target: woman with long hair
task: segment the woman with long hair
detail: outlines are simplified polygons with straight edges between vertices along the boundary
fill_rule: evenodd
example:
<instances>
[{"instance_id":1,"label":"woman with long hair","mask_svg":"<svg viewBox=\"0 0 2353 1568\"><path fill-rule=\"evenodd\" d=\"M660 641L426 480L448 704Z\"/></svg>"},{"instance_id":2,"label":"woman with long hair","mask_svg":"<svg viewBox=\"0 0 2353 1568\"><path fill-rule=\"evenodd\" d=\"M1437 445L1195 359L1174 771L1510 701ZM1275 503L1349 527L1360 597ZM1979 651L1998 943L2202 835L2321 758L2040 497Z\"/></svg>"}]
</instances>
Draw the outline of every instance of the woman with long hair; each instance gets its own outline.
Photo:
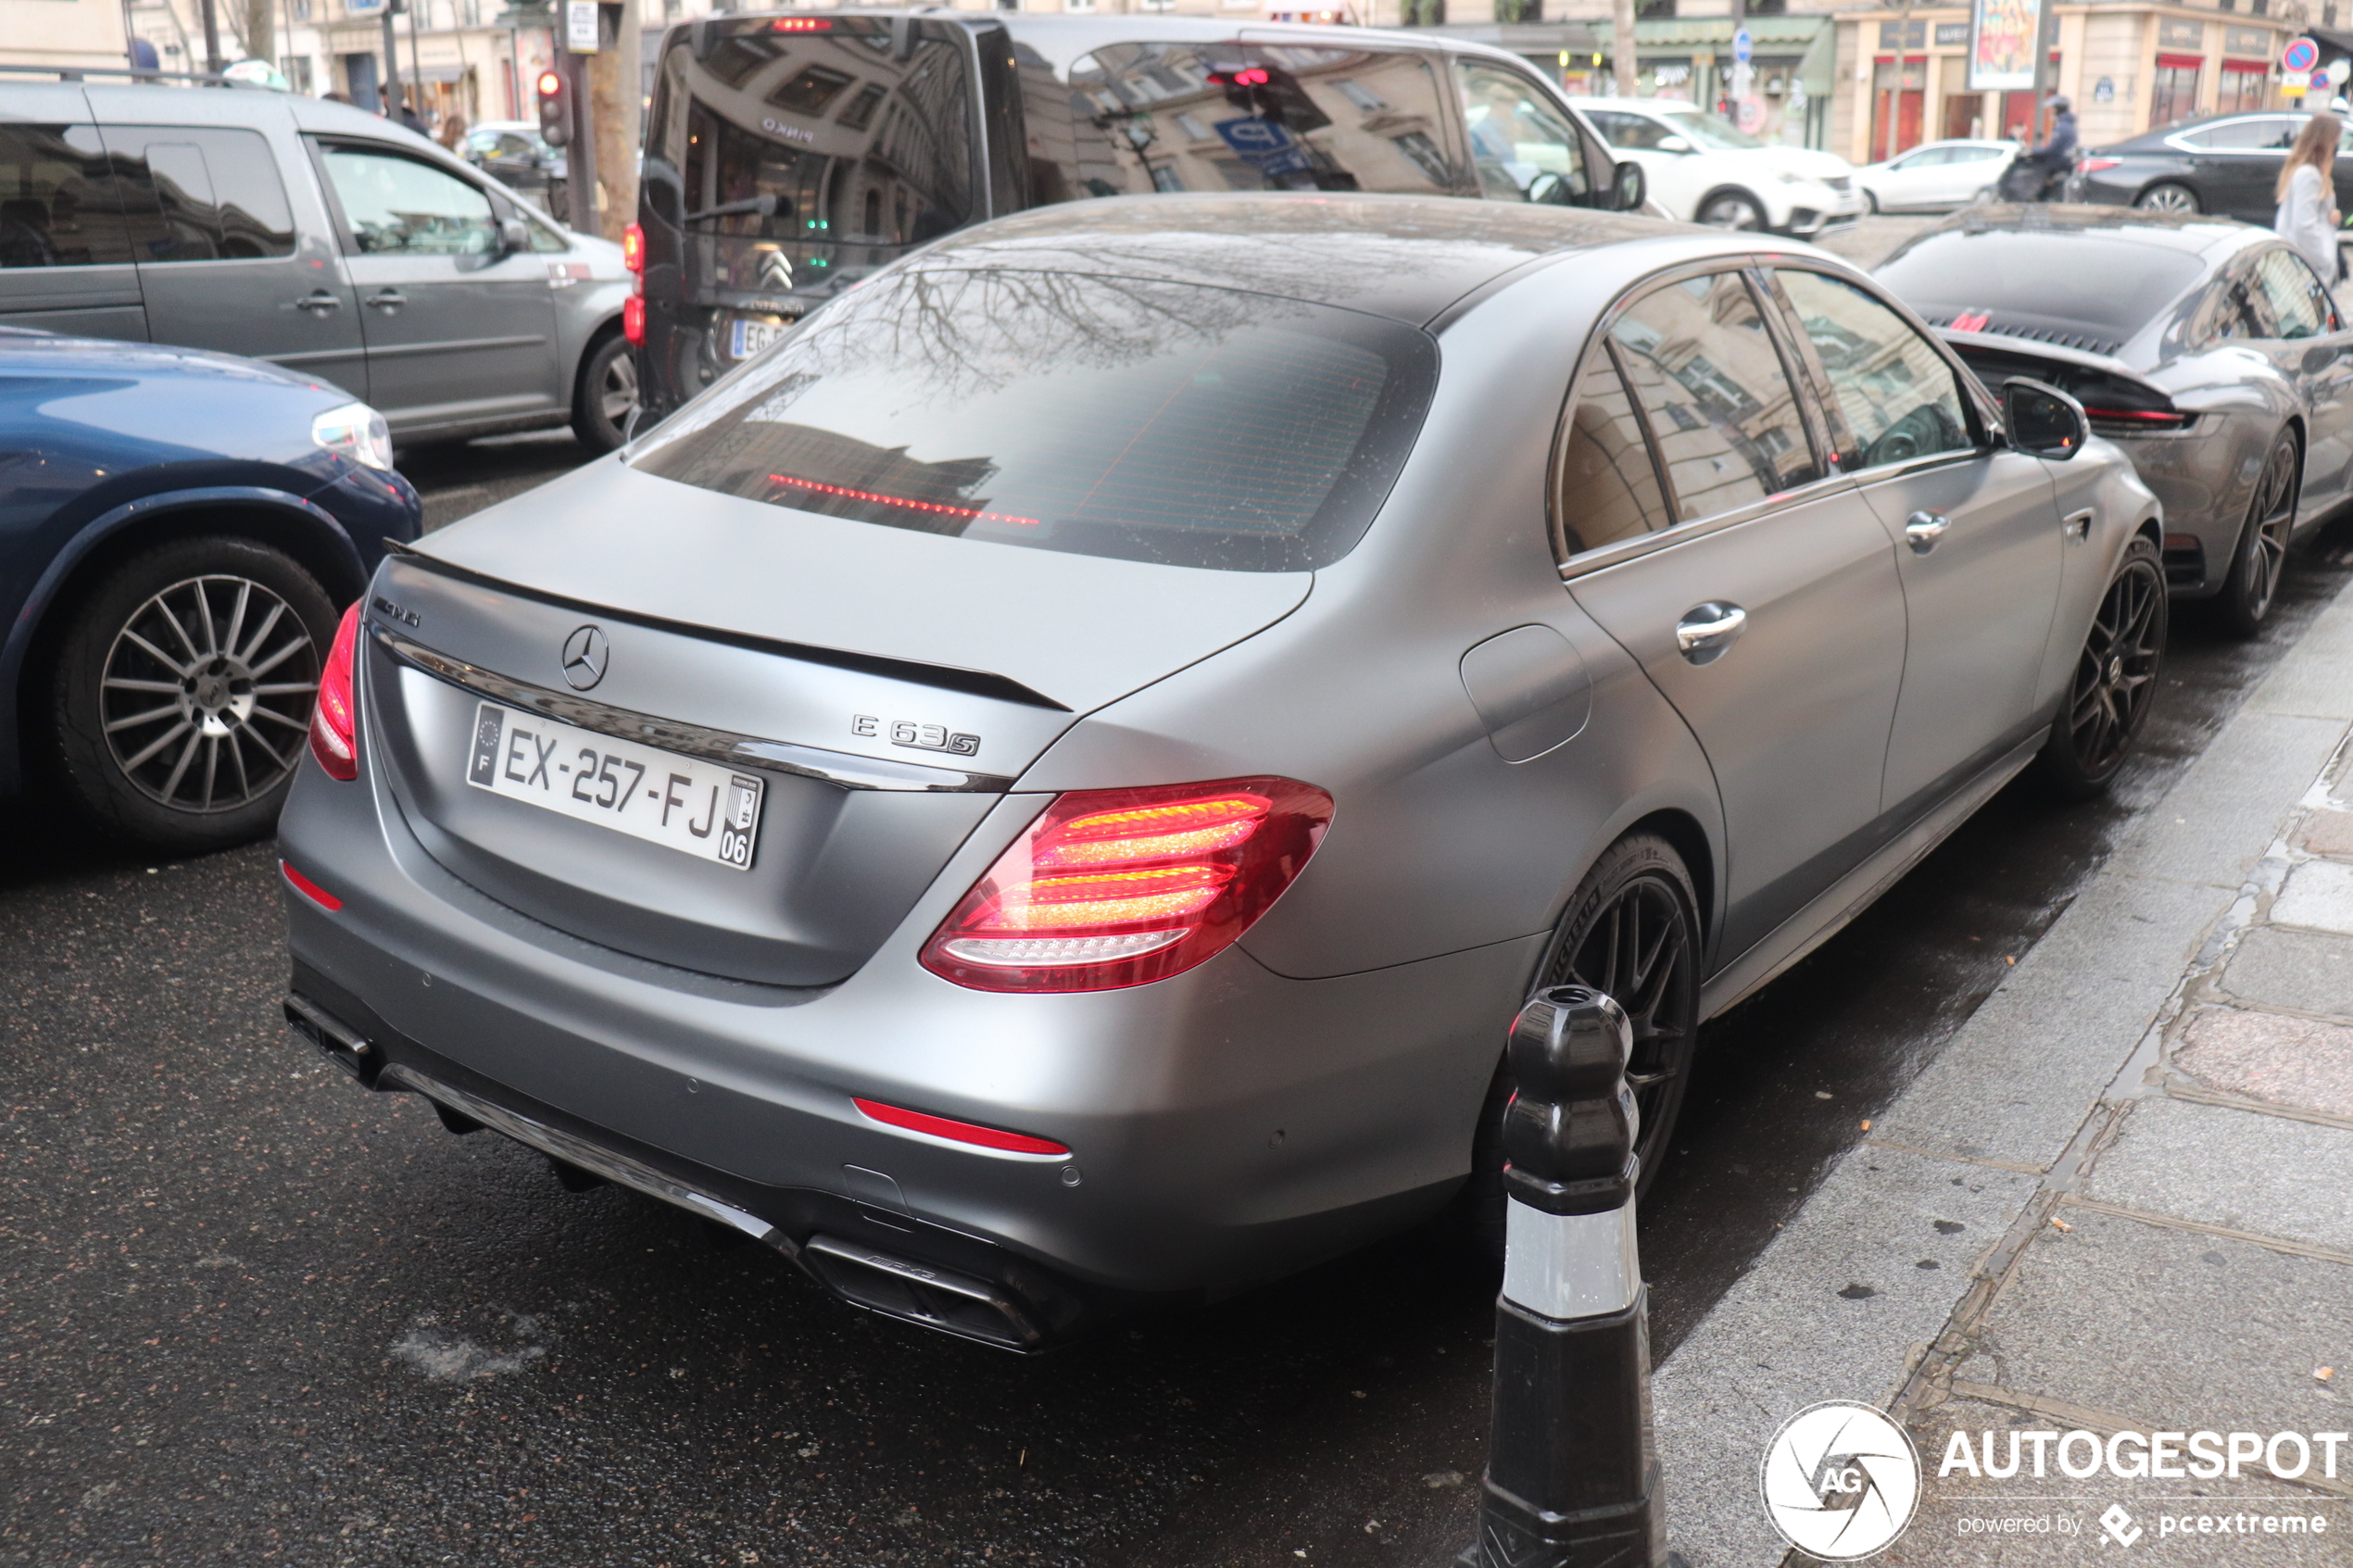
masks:
<instances>
[{"instance_id":1,"label":"woman with long hair","mask_svg":"<svg viewBox=\"0 0 2353 1568\"><path fill-rule=\"evenodd\" d=\"M2342 132L2339 120L2330 113L2314 113L2307 122L2289 153L2277 182L2274 229L2310 262L2325 282L2333 286L2345 275L2337 244L2338 215L2334 206L2334 166Z\"/></svg>"}]
</instances>

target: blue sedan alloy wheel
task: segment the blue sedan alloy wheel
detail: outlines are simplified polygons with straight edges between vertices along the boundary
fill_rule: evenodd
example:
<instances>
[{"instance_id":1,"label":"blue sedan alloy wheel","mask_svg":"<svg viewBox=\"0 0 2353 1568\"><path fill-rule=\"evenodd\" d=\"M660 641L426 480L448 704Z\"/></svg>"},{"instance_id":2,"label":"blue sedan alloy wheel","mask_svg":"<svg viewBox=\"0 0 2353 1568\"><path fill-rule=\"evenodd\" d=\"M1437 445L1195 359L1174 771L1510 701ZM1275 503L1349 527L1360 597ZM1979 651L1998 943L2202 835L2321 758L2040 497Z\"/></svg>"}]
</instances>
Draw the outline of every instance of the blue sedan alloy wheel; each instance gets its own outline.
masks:
<instances>
[{"instance_id":1,"label":"blue sedan alloy wheel","mask_svg":"<svg viewBox=\"0 0 2353 1568\"><path fill-rule=\"evenodd\" d=\"M104 822L164 848L200 849L238 842L266 829L279 807L302 752L333 612L319 585L284 555L251 541L218 538L184 541L133 558L88 599L67 638L54 680L63 772L79 805Z\"/></svg>"}]
</instances>

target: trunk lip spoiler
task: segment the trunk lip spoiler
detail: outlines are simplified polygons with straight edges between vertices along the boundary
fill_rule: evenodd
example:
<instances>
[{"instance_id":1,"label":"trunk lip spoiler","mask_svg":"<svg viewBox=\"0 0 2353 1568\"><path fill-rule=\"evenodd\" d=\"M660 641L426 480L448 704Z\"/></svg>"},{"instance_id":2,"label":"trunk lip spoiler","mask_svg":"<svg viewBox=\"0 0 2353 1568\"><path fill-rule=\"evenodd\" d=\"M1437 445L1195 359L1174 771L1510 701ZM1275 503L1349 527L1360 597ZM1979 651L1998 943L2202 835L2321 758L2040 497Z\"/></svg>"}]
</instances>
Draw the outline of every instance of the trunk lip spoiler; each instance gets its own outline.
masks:
<instances>
[{"instance_id":1,"label":"trunk lip spoiler","mask_svg":"<svg viewBox=\"0 0 2353 1568\"><path fill-rule=\"evenodd\" d=\"M420 570L543 604L654 630L736 646L780 657L1058 712L1075 711L1066 705L1009 677L998 673L821 646L653 616L540 590L451 563L410 545L386 538L386 554Z\"/></svg>"},{"instance_id":2,"label":"trunk lip spoiler","mask_svg":"<svg viewBox=\"0 0 2353 1568\"><path fill-rule=\"evenodd\" d=\"M935 768L859 756L650 716L504 676L444 654L378 625L371 625L371 636L396 661L477 695L592 732L727 765L785 772L844 789L927 793L1008 794L1015 781L1012 777Z\"/></svg>"}]
</instances>

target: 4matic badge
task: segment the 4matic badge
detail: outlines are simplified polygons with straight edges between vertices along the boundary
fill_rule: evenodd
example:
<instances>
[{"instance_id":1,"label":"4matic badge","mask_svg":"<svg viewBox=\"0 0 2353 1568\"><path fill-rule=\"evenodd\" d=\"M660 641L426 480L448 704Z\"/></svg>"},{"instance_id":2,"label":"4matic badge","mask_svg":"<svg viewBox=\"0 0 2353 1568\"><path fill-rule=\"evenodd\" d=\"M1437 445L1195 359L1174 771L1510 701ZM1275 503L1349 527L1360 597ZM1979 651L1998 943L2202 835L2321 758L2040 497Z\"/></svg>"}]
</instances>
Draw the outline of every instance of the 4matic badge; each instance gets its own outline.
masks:
<instances>
[{"instance_id":1,"label":"4matic badge","mask_svg":"<svg viewBox=\"0 0 2353 1568\"><path fill-rule=\"evenodd\" d=\"M857 714L852 717L852 734L860 737L881 738L887 733L891 745L967 757L976 754L982 741L977 734L950 732L945 726L907 721L887 721L875 715Z\"/></svg>"}]
</instances>

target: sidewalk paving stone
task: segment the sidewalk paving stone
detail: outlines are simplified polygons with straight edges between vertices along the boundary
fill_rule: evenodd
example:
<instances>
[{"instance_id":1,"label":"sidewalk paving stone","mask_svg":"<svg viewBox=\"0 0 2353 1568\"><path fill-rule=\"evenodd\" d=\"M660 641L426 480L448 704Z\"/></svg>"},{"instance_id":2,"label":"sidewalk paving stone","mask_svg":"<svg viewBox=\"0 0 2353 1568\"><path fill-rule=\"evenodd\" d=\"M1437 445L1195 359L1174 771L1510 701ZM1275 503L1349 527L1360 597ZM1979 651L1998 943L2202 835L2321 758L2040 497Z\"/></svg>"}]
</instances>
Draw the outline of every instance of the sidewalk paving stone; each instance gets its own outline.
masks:
<instances>
[{"instance_id":1,"label":"sidewalk paving stone","mask_svg":"<svg viewBox=\"0 0 2353 1568\"><path fill-rule=\"evenodd\" d=\"M2290 1254L2253 1244L2068 1206L2059 1211L2071 1229L2041 1231L1988 1312L1974 1352L1956 1368L1955 1380L2114 1414L2139 1430L2343 1431L2353 1424L2353 1396L2313 1376L2319 1366L2344 1368L2353 1354L2353 1265ZM2340 1448L2334 1490L2341 1503L2334 1526L2353 1535L2353 1447ZM2073 1424L2036 1415L2035 1426Z\"/></svg>"},{"instance_id":2,"label":"sidewalk paving stone","mask_svg":"<svg viewBox=\"0 0 2353 1568\"><path fill-rule=\"evenodd\" d=\"M2353 858L2353 811L2327 809L2315 812L2304 827L2301 839L2303 847L2312 854Z\"/></svg>"},{"instance_id":3,"label":"sidewalk paving stone","mask_svg":"<svg viewBox=\"0 0 2353 1568\"><path fill-rule=\"evenodd\" d=\"M2353 934L2353 865L2324 859L2307 861L2293 869L2271 911L2271 920L2280 924Z\"/></svg>"},{"instance_id":4,"label":"sidewalk paving stone","mask_svg":"<svg viewBox=\"0 0 2353 1568\"><path fill-rule=\"evenodd\" d=\"M2087 1185L2087 1196L2114 1204L2235 1230L2263 1234L2353 1254L2353 1131L2257 1112L2154 1097L2133 1107L2118 1142L2100 1156ZM2337 1286L2353 1306L2353 1271ZM2353 1343L2348 1343L2344 1363L2353 1366Z\"/></svg>"},{"instance_id":5,"label":"sidewalk paving stone","mask_svg":"<svg viewBox=\"0 0 2353 1568\"><path fill-rule=\"evenodd\" d=\"M2274 1013L2212 1008L2199 1012L2172 1057L2173 1064L2211 1089L2353 1120L2353 1028Z\"/></svg>"},{"instance_id":6,"label":"sidewalk paving stone","mask_svg":"<svg viewBox=\"0 0 2353 1568\"><path fill-rule=\"evenodd\" d=\"M2342 720L2241 710L2224 728L2215 744L2188 768L2159 807L2151 809L2120 844L2108 866L2122 872L2239 889L2346 734Z\"/></svg>"},{"instance_id":7,"label":"sidewalk paving stone","mask_svg":"<svg viewBox=\"0 0 2353 1568\"><path fill-rule=\"evenodd\" d=\"M2243 935L2219 982L2221 991L2243 1002L2353 1018L2353 939L2336 935L2259 927Z\"/></svg>"}]
</instances>

